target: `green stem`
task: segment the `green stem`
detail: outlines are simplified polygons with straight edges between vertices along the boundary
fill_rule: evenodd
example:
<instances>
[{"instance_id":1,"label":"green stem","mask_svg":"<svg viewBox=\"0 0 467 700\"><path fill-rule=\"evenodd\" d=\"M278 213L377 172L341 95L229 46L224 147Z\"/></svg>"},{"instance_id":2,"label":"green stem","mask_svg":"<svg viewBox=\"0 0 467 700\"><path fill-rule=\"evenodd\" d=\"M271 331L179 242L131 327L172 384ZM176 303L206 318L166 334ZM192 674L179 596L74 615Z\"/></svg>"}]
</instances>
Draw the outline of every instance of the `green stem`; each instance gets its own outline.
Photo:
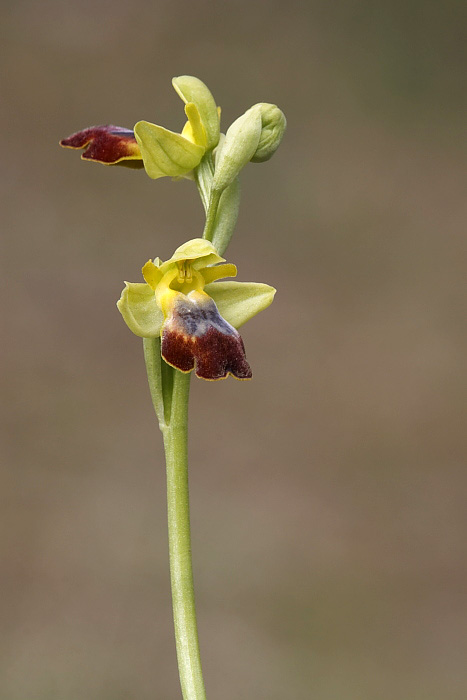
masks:
<instances>
[{"instance_id":1,"label":"green stem","mask_svg":"<svg viewBox=\"0 0 467 700\"><path fill-rule=\"evenodd\" d=\"M188 403L191 374L185 374L170 367L160 357L160 339L145 339L144 346L146 364L151 394L163 436L166 459L170 569L176 645L181 687L184 700L206 700L200 657L195 607L192 565L189 501L187 439L188 429ZM170 406L166 395L171 392ZM163 388L163 401L161 401L161 384ZM165 412L161 407L162 402L165 406Z\"/></svg>"},{"instance_id":2,"label":"green stem","mask_svg":"<svg viewBox=\"0 0 467 700\"><path fill-rule=\"evenodd\" d=\"M203 233L203 238L211 242L214 232L218 207L221 195L222 195L222 190L211 190L210 200L207 215L205 226Z\"/></svg>"}]
</instances>

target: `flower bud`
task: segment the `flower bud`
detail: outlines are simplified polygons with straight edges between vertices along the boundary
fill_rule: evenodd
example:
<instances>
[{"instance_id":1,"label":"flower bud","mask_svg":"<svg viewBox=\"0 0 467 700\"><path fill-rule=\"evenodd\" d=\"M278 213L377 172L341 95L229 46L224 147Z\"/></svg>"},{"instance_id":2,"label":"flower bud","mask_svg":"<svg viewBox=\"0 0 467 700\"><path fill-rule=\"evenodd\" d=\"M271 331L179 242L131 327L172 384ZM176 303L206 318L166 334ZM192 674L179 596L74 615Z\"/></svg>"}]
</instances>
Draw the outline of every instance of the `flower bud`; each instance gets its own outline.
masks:
<instances>
[{"instance_id":1,"label":"flower bud","mask_svg":"<svg viewBox=\"0 0 467 700\"><path fill-rule=\"evenodd\" d=\"M251 159L257 150L261 134L262 121L260 104L251 108L235 121L231 125L226 133L225 139L219 152L216 157L216 167L212 185L213 190L222 191L233 182L241 170Z\"/></svg>"},{"instance_id":2,"label":"flower bud","mask_svg":"<svg viewBox=\"0 0 467 700\"><path fill-rule=\"evenodd\" d=\"M175 90L185 104L194 103L198 109L202 124L206 134L207 150L210 150L216 146L219 140L219 134L220 130L219 121L219 115L215 101L211 93L205 84L200 80L193 76L180 76L173 78L172 83Z\"/></svg>"},{"instance_id":3,"label":"flower bud","mask_svg":"<svg viewBox=\"0 0 467 700\"><path fill-rule=\"evenodd\" d=\"M254 106L261 108L261 116L262 126L260 140L256 151L252 158L252 162L263 162L269 160L275 152L279 146L283 137L286 127L286 118L282 111L275 105L267 103L260 103Z\"/></svg>"}]
</instances>

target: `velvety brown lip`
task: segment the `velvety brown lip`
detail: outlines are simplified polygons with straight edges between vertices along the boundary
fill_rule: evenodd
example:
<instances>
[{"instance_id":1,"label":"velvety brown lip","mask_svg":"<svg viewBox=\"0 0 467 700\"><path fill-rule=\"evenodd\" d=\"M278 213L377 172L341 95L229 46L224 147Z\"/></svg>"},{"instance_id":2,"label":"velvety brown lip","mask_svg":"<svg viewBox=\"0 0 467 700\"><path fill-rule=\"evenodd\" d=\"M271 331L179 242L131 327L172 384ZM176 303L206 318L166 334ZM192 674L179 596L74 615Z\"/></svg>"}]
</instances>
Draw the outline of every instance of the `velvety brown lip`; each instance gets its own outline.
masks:
<instances>
[{"instance_id":1,"label":"velvety brown lip","mask_svg":"<svg viewBox=\"0 0 467 700\"><path fill-rule=\"evenodd\" d=\"M241 337L237 331L221 317L214 302L206 294L206 300L201 304L195 304L182 295L174 305L173 311L163 327L161 351L164 359L171 365L184 372L188 372L194 369L197 376L209 380L217 380L225 378L230 374L239 379L250 379L252 375L251 369L246 359L244 345Z\"/></svg>"},{"instance_id":2,"label":"velvety brown lip","mask_svg":"<svg viewBox=\"0 0 467 700\"><path fill-rule=\"evenodd\" d=\"M83 159L102 163L108 165L122 165L143 168L143 164L139 148L132 130L112 125L103 125L90 127L75 133L60 141L60 146L76 149L85 149L82 155Z\"/></svg>"}]
</instances>

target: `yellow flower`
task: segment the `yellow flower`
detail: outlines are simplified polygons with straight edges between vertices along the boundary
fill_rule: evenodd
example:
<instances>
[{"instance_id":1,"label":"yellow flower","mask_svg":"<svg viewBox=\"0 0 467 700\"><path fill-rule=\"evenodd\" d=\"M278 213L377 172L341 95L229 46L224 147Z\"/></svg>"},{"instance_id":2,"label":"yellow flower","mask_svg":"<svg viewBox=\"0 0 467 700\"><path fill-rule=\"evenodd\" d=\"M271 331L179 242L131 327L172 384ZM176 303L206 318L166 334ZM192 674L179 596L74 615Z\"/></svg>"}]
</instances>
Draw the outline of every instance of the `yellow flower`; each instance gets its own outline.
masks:
<instances>
[{"instance_id":1,"label":"yellow flower","mask_svg":"<svg viewBox=\"0 0 467 700\"><path fill-rule=\"evenodd\" d=\"M193 239L178 248L170 259L163 263L157 258L145 264L142 270L145 283L127 283L117 305L126 323L135 334L141 337L161 337L161 353L166 362L184 373L195 369L196 376L210 380L222 379L231 374L239 379L251 379L251 368L246 360L243 342L237 330L244 323L269 305L273 299L276 290L268 285L256 283L216 282L221 278L237 276L235 265L225 263L211 243L203 239Z\"/></svg>"}]
</instances>

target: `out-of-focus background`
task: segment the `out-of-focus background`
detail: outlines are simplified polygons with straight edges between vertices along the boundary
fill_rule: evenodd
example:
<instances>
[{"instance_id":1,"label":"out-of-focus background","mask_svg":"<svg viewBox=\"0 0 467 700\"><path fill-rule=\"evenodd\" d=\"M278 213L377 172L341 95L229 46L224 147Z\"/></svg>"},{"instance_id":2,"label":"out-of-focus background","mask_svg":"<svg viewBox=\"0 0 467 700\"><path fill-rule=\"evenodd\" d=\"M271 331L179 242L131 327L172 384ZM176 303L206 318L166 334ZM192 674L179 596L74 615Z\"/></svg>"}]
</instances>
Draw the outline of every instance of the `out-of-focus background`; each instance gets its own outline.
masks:
<instances>
[{"instance_id":1,"label":"out-of-focus background","mask_svg":"<svg viewBox=\"0 0 467 700\"><path fill-rule=\"evenodd\" d=\"M180 698L174 649L168 570L163 454L147 387L140 341L128 331L115 307L124 279L139 281L141 265L151 256L169 257L176 246L202 232L202 208L192 182L151 181L143 172L82 163L78 153L58 149L58 139L89 125L109 122L129 127L142 118L177 129L184 124L182 104L169 83L172 76L187 73L203 78L223 108L223 128L256 101L277 102L287 115L289 128L280 149L270 163L249 165L242 174L242 210L228 258L238 264L240 280L269 282L279 289L274 305L244 328L243 334L254 376L252 383L193 381L190 442L193 543L200 634L208 696L217 700L464 700L467 695L465 428L463 424L463 280L465 276L465 41L461 38L466 4L455 0L262 2L186 2L20 0L1 3L2 123L1 281L3 287L1 513L1 699L7 700L176 700Z\"/></svg>"}]
</instances>

